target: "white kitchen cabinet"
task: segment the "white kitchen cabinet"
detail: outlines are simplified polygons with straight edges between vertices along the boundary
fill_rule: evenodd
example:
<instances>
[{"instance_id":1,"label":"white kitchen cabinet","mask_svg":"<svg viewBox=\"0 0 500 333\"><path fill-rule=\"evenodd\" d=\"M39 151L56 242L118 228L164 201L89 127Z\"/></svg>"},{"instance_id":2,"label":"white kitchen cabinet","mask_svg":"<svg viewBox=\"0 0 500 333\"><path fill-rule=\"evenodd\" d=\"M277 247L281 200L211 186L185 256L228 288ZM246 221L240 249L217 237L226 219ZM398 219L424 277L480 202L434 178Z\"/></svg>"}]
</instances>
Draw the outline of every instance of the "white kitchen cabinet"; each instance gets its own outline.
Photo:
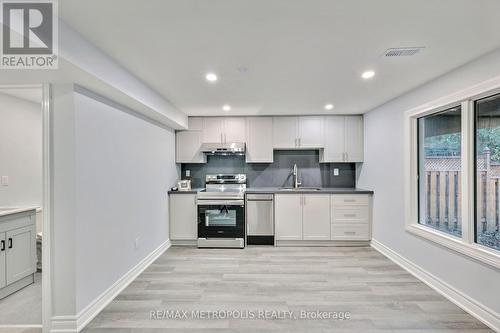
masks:
<instances>
[{"instance_id":1,"label":"white kitchen cabinet","mask_svg":"<svg viewBox=\"0 0 500 333\"><path fill-rule=\"evenodd\" d=\"M29 211L10 214L11 215L0 216L0 299L5 297L34 282L34 275L37 261L36 254L36 230L35 209Z\"/></svg>"},{"instance_id":2,"label":"white kitchen cabinet","mask_svg":"<svg viewBox=\"0 0 500 333\"><path fill-rule=\"evenodd\" d=\"M320 162L344 162L345 152L345 117L341 116L327 116L325 119L325 145L324 149L320 154Z\"/></svg>"},{"instance_id":3,"label":"white kitchen cabinet","mask_svg":"<svg viewBox=\"0 0 500 333\"><path fill-rule=\"evenodd\" d=\"M224 120L224 143L242 142L246 142L246 118L242 117L225 117Z\"/></svg>"},{"instance_id":4,"label":"white kitchen cabinet","mask_svg":"<svg viewBox=\"0 0 500 333\"><path fill-rule=\"evenodd\" d=\"M202 137L203 143L223 143L242 142L246 142L246 121L245 117L205 117L203 120L203 135Z\"/></svg>"},{"instance_id":5,"label":"white kitchen cabinet","mask_svg":"<svg viewBox=\"0 0 500 333\"><path fill-rule=\"evenodd\" d=\"M331 225L330 218L330 194L304 194L302 200L303 214L303 240L330 240L330 229Z\"/></svg>"},{"instance_id":6,"label":"white kitchen cabinet","mask_svg":"<svg viewBox=\"0 0 500 333\"><path fill-rule=\"evenodd\" d=\"M298 145L301 149L306 148L320 148L324 147L324 137L323 133L324 129L323 122L323 117L317 116L304 116L297 118L298 124Z\"/></svg>"},{"instance_id":7,"label":"white kitchen cabinet","mask_svg":"<svg viewBox=\"0 0 500 333\"><path fill-rule=\"evenodd\" d=\"M203 120L203 131L202 139L203 143L224 143L223 133L224 127L224 122L222 117L204 117Z\"/></svg>"},{"instance_id":8,"label":"white kitchen cabinet","mask_svg":"<svg viewBox=\"0 0 500 333\"><path fill-rule=\"evenodd\" d=\"M301 117L273 117L273 145L275 149L297 149L320 148L324 147L323 122L323 117L315 116L305 116Z\"/></svg>"},{"instance_id":9,"label":"white kitchen cabinet","mask_svg":"<svg viewBox=\"0 0 500 333\"><path fill-rule=\"evenodd\" d=\"M320 153L320 162L326 163L335 162L363 162L363 120L362 116L326 116L324 123L324 148Z\"/></svg>"},{"instance_id":10,"label":"white kitchen cabinet","mask_svg":"<svg viewBox=\"0 0 500 333\"><path fill-rule=\"evenodd\" d=\"M275 216L276 236L276 240L302 240L302 194L275 194Z\"/></svg>"},{"instance_id":11,"label":"white kitchen cabinet","mask_svg":"<svg viewBox=\"0 0 500 333\"><path fill-rule=\"evenodd\" d=\"M346 162L363 162L364 152L363 146L364 144L363 131L364 133L363 124L363 116L345 116L345 140Z\"/></svg>"},{"instance_id":12,"label":"white kitchen cabinet","mask_svg":"<svg viewBox=\"0 0 500 333\"><path fill-rule=\"evenodd\" d=\"M365 241L370 240L371 224L371 204L370 195L366 194L338 195L331 195L331 239L337 241L344 241L348 240L357 241Z\"/></svg>"},{"instance_id":13,"label":"white kitchen cabinet","mask_svg":"<svg viewBox=\"0 0 500 333\"><path fill-rule=\"evenodd\" d=\"M246 146L246 163L273 163L273 121L272 117L247 117L246 124L247 131L246 137L247 141Z\"/></svg>"},{"instance_id":14,"label":"white kitchen cabinet","mask_svg":"<svg viewBox=\"0 0 500 333\"><path fill-rule=\"evenodd\" d=\"M274 149L296 149L298 144L297 137L297 117L273 117L273 145Z\"/></svg>"},{"instance_id":15,"label":"white kitchen cabinet","mask_svg":"<svg viewBox=\"0 0 500 333\"><path fill-rule=\"evenodd\" d=\"M330 194L275 194L275 209L276 239L279 241L302 240L330 240Z\"/></svg>"},{"instance_id":16,"label":"white kitchen cabinet","mask_svg":"<svg viewBox=\"0 0 500 333\"><path fill-rule=\"evenodd\" d=\"M5 236L7 245L5 257L6 257L6 281L7 285L11 284L32 274L36 271L36 229L35 225L32 225L12 230L5 233Z\"/></svg>"},{"instance_id":17,"label":"white kitchen cabinet","mask_svg":"<svg viewBox=\"0 0 500 333\"><path fill-rule=\"evenodd\" d=\"M6 250L7 246L6 242L5 233L0 233L0 289L5 287L6 285Z\"/></svg>"},{"instance_id":18,"label":"white kitchen cabinet","mask_svg":"<svg viewBox=\"0 0 500 333\"><path fill-rule=\"evenodd\" d=\"M175 193L169 195L170 223L170 241L183 240L197 240L197 218L196 193Z\"/></svg>"},{"instance_id":19,"label":"white kitchen cabinet","mask_svg":"<svg viewBox=\"0 0 500 333\"><path fill-rule=\"evenodd\" d=\"M203 129L203 118L201 117L189 117L188 120L188 130L193 131L202 131Z\"/></svg>"},{"instance_id":20,"label":"white kitchen cabinet","mask_svg":"<svg viewBox=\"0 0 500 333\"><path fill-rule=\"evenodd\" d=\"M200 149L202 142L202 131L178 131L176 134L176 163L206 163L206 155L201 152Z\"/></svg>"}]
</instances>

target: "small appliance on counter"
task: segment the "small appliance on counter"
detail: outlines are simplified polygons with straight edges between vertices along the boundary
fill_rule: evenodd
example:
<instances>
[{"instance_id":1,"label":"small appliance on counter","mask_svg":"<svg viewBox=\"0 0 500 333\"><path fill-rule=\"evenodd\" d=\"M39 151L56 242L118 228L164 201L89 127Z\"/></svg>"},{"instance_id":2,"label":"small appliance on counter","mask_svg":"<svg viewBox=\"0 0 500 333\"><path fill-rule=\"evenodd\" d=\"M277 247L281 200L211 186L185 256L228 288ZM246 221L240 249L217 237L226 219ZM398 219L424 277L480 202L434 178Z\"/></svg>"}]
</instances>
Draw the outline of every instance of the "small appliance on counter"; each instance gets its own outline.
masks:
<instances>
[{"instance_id":1,"label":"small appliance on counter","mask_svg":"<svg viewBox=\"0 0 500 333\"><path fill-rule=\"evenodd\" d=\"M219 247L236 248L244 248L245 244L245 204L244 197L246 189L246 174L219 174L217 175L206 175L206 189L199 192L197 198L198 224L198 247L221 248Z\"/></svg>"},{"instance_id":2,"label":"small appliance on counter","mask_svg":"<svg viewBox=\"0 0 500 333\"><path fill-rule=\"evenodd\" d=\"M178 180L177 187L178 191L191 191L191 180L180 180L179 182Z\"/></svg>"}]
</instances>

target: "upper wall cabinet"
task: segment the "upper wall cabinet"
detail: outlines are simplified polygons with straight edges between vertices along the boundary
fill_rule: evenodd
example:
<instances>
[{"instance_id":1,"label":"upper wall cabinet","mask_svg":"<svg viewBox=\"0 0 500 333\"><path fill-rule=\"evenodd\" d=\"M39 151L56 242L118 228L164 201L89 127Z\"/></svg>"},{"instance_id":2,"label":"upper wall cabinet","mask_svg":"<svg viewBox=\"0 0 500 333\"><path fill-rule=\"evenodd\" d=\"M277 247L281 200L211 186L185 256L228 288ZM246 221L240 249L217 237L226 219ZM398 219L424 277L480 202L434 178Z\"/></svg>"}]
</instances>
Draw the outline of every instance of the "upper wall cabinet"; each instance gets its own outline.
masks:
<instances>
[{"instance_id":1,"label":"upper wall cabinet","mask_svg":"<svg viewBox=\"0 0 500 333\"><path fill-rule=\"evenodd\" d=\"M203 120L203 134L202 139L204 143L219 143L242 142L246 142L246 119L243 117L205 117Z\"/></svg>"},{"instance_id":2,"label":"upper wall cabinet","mask_svg":"<svg viewBox=\"0 0 500 333\"><path fill-rule=\"evenodd\" d=\"M197 130L193 131L187 130L189 131L178 131L176 134L176 163L206 163L206 157L200 150L202 142L202 132Z\"/></svg>"},{"instance_id":3,"label":"upper wall cabinet","mask_svg":"<svg viewBox=\"0 0 500 333\"><path fill-rule=\"evenodd\" d=\"M348 162L352 163L357 162L363 162L363 120L362 116L327 116L325 119L324 130L325 145L323 150L320 155L320 162L326 163L331 162Z\"/></svg>"},{"instance_id":4,"label":"upper wall cabinet","mask_svg":"<svg viewBox=\"0 0 500 333\"><path fill-rule=\"evenodd\" d=\"M273 163L273 121L272 117L248 117L246 121L247 129L246 140L247 138L246 149L246 163Z\"/></svg>"},{"instance_id":5,"label":"upper wall cabinet","mask_svg":"<svg viewBox=\"0 0 500 333\"><path fill-rule=\"evenodd\" d=\"M323 130L323 117L317 116L306 116L302 117L273 117L273 145L274 149L295 149L322 148L324 145Z\"/></svg>"}]
</instances>

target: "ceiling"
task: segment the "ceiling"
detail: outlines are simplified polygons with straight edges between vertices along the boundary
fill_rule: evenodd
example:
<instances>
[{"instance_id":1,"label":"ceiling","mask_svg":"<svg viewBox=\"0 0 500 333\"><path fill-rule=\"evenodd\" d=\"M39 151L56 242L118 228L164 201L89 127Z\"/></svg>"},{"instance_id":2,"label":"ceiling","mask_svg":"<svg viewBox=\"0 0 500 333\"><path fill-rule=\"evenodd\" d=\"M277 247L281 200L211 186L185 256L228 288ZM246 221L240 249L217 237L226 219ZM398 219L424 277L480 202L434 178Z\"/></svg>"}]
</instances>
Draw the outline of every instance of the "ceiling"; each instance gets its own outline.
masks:
<instances>
[{"instance_id":1,"label":"ceiling","mask_svg":"<svg viewBox=\"0 0 500 333\"><path fill-rule=\"evenodd\" d=\"M150 0L141 2L128 0L65 0L58 3L61 18L188 115L324 114L329 113L355 114L367 112L389 100L500 46L500 0L442 0L438 1L400 0L209 0ZM390 47L426 46L424 50L413 57L383 58L384 51ZM218 73L219 81L210 84L203 78L209 70ZM361 72L372 68L377 74L370 80L360 79ZM323 107L327 102L336 105L332 111L325 111ZM223 104L231 104L231 111L222 111Z\"/></svg>"}]
</instances>

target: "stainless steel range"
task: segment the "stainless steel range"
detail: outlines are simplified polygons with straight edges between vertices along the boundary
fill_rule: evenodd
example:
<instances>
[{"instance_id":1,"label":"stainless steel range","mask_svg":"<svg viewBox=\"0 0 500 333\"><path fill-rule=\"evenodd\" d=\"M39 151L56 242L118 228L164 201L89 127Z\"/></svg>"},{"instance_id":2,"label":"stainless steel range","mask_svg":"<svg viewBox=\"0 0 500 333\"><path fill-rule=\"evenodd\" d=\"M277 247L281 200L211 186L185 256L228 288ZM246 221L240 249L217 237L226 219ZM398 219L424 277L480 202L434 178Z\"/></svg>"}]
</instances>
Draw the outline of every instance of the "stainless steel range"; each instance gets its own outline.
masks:
<instances>
[{"instance_id":1,"label":"stainless steel range","mask_svg":"<svg viewBox=\"0 0 500 333\"><path fill-rule=\"evenodd\" d=\"M242 248L246 245L244 241L245 235L245 204L244 199L247 178L245 174L219 174L215 175L206 175L206 189L198 193L197 201L198 217L198 247L221 247Z\"/></svg>"}]
</instances>

